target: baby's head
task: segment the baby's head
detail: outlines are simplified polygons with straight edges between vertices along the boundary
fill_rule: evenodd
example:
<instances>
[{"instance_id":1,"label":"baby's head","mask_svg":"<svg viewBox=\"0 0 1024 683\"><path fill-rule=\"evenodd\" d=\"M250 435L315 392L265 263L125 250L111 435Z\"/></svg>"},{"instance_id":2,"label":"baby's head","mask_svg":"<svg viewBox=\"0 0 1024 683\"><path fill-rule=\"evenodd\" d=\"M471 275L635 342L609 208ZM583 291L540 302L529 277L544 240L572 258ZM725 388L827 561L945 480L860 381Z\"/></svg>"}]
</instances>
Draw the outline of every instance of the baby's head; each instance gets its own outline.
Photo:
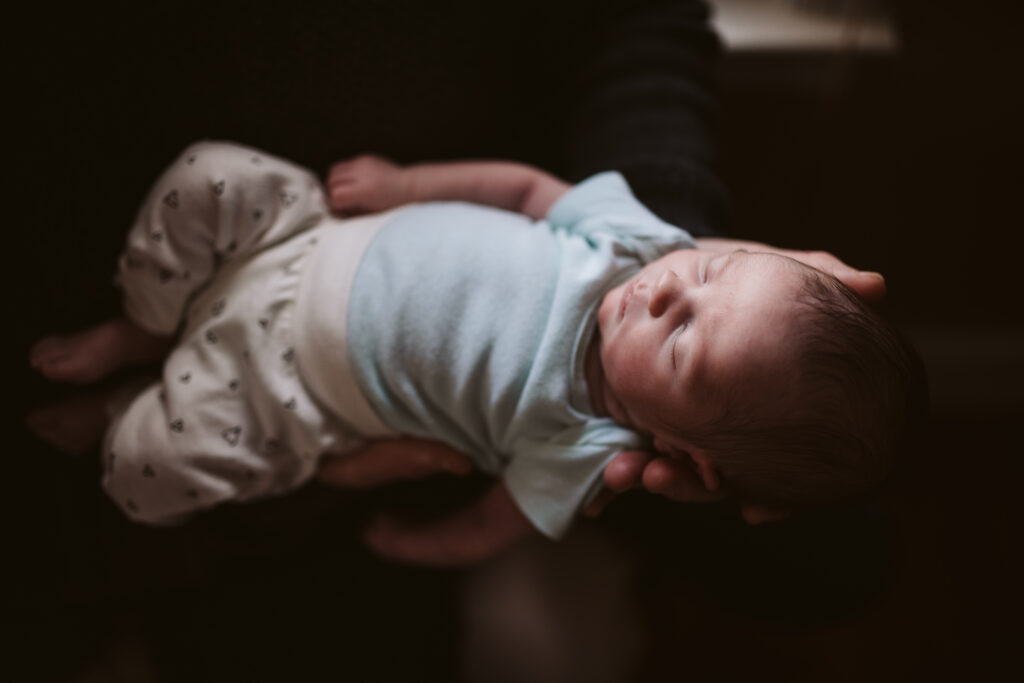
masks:
<instances>
[{"instance_id":1,"label":"baby's head","mask_svg":"<svg viewBox=\"0 0 1024 683\"><path fill-rule=\"evenodd\" d=\"M858 296L833 277L777 254L738 251L727 253L681 249L653 262L604 298L599 313L601 377L594 401L620 422L652 436L657 450L689 458L709 489L724 484L742 500L787 510L818 507L854 499L875 490L888 476L904 433L917 415L924 382L917 358L891 326L882 321Z\"/></svg>"}]
</instances>

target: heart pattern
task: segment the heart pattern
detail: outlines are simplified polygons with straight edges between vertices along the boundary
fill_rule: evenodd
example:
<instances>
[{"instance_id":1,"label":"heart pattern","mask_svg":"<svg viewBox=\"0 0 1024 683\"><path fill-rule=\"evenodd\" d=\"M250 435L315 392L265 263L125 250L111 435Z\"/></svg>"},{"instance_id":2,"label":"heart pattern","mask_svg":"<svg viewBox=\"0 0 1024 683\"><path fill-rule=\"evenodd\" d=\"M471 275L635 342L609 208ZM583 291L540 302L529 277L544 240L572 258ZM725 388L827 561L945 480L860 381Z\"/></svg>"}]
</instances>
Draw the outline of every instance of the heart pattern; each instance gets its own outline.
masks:
<instances>
[{"instance_id":1,"label":"heart pattern","mask_svg":"<svg viewBox=\"0 0 1024 683\"><path fill-rule=\"evenodd\" d=\"M177 449L182 443L191 448L193 438L215 442L217 433L238 454L309 459L317 457L315 452L290 450L296 446L286 436L264 439L261 453L250 452L260 448L261 429L250 426L244 417L234 416L216 426L207 427L205 414L188 412L194 405L216 395L228 405L240 403L245 410L247 403L241 388L241 376L247 376L247 390L258 385L259 375L252 379L247 375L257 364L263 371L286 375L293 380L297 368L288 366L297 362L295 349L272 345L265 349L261 345L273 342L274 336L269 334L273 325L277 334L280 325L274 308L256 309L246 324L254 318L265 336L249 328L241 335L227 328L248 302L233 300L230 310L224 297L208 304L208 320L188 321L205 323L194 336L201 357L216 359L219 351L241 354L222 366L232 374L221 375L217 362L211 365L214 376L206 377L205 365L194 362L175 367L176 374L166 373L165 382L155 393L171 434L183 435L188 421L189 437L169 437ZM187 190L164 186L156 191L152 203L161 211L159 221L136 229L146 244L134 254L125 256L122 268L144 269L148 286L155 287L154 281L169 283L160 296L179 287L203 284L207 279L211 258L215 267L237 255L240 248L247 259L250 249L260 247L259 231L278 219L278 212L309 200L298 185L290 184L284 189L277 188L278 197L264 195L261 206L241 204L232 219L239 223L239 233L221 233L216 246L208 245L209 252L197 275L198 281L192 284L187 266L196 267L192 262L175 260L180 230L186 230L188 226L177 224L175 218L193 210L193 195ZM166 482L175 478L161 468L162 476L156 470L164 461L152 460L139 466L130 460L117 463L123 473ZM208 206L224 208L226 197L226 177L207 174L201 187L209 188L203 199ZM239 456L234 458L234 478L256 479L267 476L268 472ZM182 499L205 500L206 490L193 482L168 493L178 496L178 505L199 507ZM298 411L299 390L277 394L277 411ZM239 349L247 336L260 337L256 362L251 357L249 349ZM122 498L124 508L134 514L140 513L135 499ZM105 458L108 471L113 471L117 457L111 449ZM188 166L196 166L198 155L191 152L183 159ZM266 161L257 155L251 155L248 162L257 166ZM283 266L289 275L297 272L293 261ZM318 245L318 237L307 237L310 246ZM195 167L186 172L203 173L209 169ZM286 413L282 417L290 424L296 418ZM237 364L240 359L249 366L239 370ZM230 398L222 393L225 387L234 395ZM233 196L241 187L232 185ZM262 359L271 361L264 369ZM275 353L282 360L273 363ZM205 346L220 344L220 349ZM147 499L142 498L142 505L147 507ZM261 171L249 170L254 175Z\"/></svg>"},{"instance_id":2,"label":"heart pattern","mask_svg":"<svg viewBox=\"0 0 1024 683\"><path fill-rule=\"evenodd\" d=\"M242 431L240 426L235 426L223 430L221 433L222 438L230 445L233 446L237 445L239 441L241 432Z\"/></svg>"}]
</instances>

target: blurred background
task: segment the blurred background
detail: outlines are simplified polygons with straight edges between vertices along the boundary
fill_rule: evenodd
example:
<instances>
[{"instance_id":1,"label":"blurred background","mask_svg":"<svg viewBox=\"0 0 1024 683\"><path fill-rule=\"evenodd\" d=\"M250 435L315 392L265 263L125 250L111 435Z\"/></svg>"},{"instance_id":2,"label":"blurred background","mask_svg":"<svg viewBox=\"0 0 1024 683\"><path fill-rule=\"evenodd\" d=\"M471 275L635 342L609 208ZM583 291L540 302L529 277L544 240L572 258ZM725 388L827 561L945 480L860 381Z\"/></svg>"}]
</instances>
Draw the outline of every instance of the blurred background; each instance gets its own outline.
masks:
<instances>
[{"instance_id":1,"label":"blurred background","mask_svg":"<svg viewBox=\"0 0 1024 683\"><path fill-rule=\"evenodd\" d=\"M885 310L917 345L929 371L933 408L919 469L883 509L886 548L883 570L865 560L869 586L818 586L798 600L763 595L765 609L745 609L668 571L641 571L631 564L627 524L611 513L614 542L589 559L611 565L615 584L642 597L610 629L590 629L501 612L560 643L570 630L596 670L549 653L550 665L524 666L515 641L498 654L473 649L474 596L497 578L485 572L472 579L381 564L361 554L353 533L366 509L315 492L299 514L270 505L243 519L217 514L197 529L156 533L125 524L97 492L95 464L68 461L37 444L18 423L11 426L7 562L17 573L9 588L10 681L341 680L458 680L518 680L596 681L873 681L1014 679L1013 647L1021 638L1020 564L1024 335L1021 241L1023 14L1020 3L905 0L715 0L713 22L725 47L719 75L718 172L732 198L728 234L788 247L829 250L859 267L884 273L890 290ZM176 92L202 93L175 81L179 64L198 65L188 53L148 55L158 69L134 59L149 44L147 34L118 28L131 9L99 10L82 7L72 16L37 7L34 19L10 22L18 52L7 61L14 74L9 188L12 288L15 421L55 392L30 376L23 362L32 341L44 332L75 329L114 310L110 267L139 196L170 155L202 131L201 101L191 108L173 100ZM206 6L181 2L134 18L134 27L202 23ZM292 53L270 76L283 83L314 64L302 54ZM275 105L257 94L261 76L245 73L239 87L253 107ZM312 551L291 522L315 526L308 538L338 537L337 547ZM166 103L165 130L124 125ZM558 600L529 583L513 602L527 612L531 601ZM827 592L848 598L836 613L817 615L814 603ZM239 30L219 55L243 54L250 36ZM609 597L581 580L574 595L600 603ZM860 572L859 539L850 535L849 572ZM295 26L289 7L280 7L281 27ZM725 571L713 579L723 585L744 574ZM382 2L381 20L397 20ZM244 116L235 139L247 140Z\"/></svg>"},{"instance_id":2,"label":"blurred background","mask_svg":"<svg viewBox=\"0 0 1024 683\"><path fill-rule=\"evenodd\" d=\"M925 465L894 503L896 562L891 584L861 614L814 635L774 631L754 622L723 624L714 610L703 613L715 626L697 620L688 632L708 655L695 680L799 680L819 681L996 680L1022 672L1010 654L1020 631L1020 570L1022 449L1019 430L1024 418L1024 326L1021 191L1024 142L1022 15L1020 3L715 0L716 24L728 48L722 69L721 174L733 198L733 233L774 243L832 251L856 266L885 273L890 291L886 309L916 345L929 369L933 415L922 455Z\"/></svg>"}]
</instances>

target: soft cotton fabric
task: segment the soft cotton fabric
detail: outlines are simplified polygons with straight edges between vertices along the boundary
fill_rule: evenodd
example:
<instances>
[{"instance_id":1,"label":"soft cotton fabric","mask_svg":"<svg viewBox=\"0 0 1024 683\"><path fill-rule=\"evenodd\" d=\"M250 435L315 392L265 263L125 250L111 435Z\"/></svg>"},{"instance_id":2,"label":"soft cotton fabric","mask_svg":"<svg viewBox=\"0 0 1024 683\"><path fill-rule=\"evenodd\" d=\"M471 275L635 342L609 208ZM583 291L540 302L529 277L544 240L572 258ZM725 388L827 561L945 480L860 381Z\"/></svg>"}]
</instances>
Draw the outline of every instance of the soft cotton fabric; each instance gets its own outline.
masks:
<instances>
[{"instance_id":1,"label":"soft cotton fabric","mask_svg":"<svg viewBox=\"0 0 1024 683\"><path fill-rule=\"evenodd\" d=\"M457 202L427 203L347 222L329 217L320 184L305 170L258 151L223 142L191 146L156 184L131 231L119 273L129 317L154 332L181 331L180 342L166 362L162 379L121 402L106 441L106 489L131 517L153 523L173 522L215 503L280 494L309 480L321 456L349 452L374 437L402 434L440 440L472 456L482 470L502 478L525 515L545 534L559 538L600 486L602 469L617 452L646 445L638 435L594 414L582 366L596 327L596 311L605 293L649 262L672 250L695 246L688 234L661 221L637 202L619 173L603 173L570 190L540 222L501 210Z\"/></svg>"},{"instance_id":2,"label":"soft cotton fabric","mask_svg":"<svg viewBox=\"0 0 1024 683\"><path fill-rule=\"evenodd\" d=\"M576 513L599 489L604 467L617 452L645 445L637 435L594 413L583 372L585 353L595 333L597 309L605 293L647 263L675 249L695 246L689 234L662 221L636 201L620 173L602 173L572 189L538 222L506 211L456 202L424 204L400 212L382 229L367 249L353 281L348 307L348 345L357 384L383 422L400 433L441 440L473 456L482 470L502 477L517 504L537 528L553 538L563 535ZM326 251L314 258L332 261Z\"/></svg>"}]
</instances>

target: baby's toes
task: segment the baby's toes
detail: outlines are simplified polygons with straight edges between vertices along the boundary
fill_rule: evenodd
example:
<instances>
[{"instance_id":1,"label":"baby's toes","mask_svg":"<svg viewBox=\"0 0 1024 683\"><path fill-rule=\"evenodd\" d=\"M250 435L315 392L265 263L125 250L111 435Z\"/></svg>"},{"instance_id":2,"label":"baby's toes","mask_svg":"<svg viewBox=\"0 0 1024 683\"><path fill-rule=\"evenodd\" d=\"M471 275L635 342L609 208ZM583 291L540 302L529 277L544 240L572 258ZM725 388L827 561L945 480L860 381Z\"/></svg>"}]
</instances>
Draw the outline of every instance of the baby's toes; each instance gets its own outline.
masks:
<instances>
[{"instance_id":1,"label":"baby's toes","mask_svg":"<svg viewBox=\"0 0 1024 683\"><path fill-rule=\"evenodd\" d=\"M40 440L67 454L78 455L91 451L99 442L106 427L105 403L101 395L73 397L60 402L35 409L26 416L26 425Z\"/></svg>"},{"instance_id":2,"label":"baby's toes","mask_svg":"<svg viewBox=\"0 0 1024 683\"><path fill-rule=\"evenodd\" d=\"M30 366L51 380L73 380L80 370L76 362L74 345L70 344L66 338L60 337L47 337L36 343L30 351Z\"/></svg>"},{"instance_id":3,"label":"baby's toes","mask_svg":"<svg viewBox=\"0 0 1024 683\"><path fill-rule=\"evenodd\" d=\"M88 366L83 365L80 359L69 355L51 357L39 367L39 371L50 380L87 383L96 379Z\"/></svg>"},{"instance_id":4,"label":"baby's toes","mask_svg":"<svg viewBox=\"0 0 1024 683\"><path fill-rule=\"evenodd\" d=\"M83 383L95 381L102 374L90 354L75 337L53 337L42 338L30 351L30 365L50 380Z\"/></svg>"},{"instance_id":5,"label":"baby's toes","mask_svg":"<svg viewBox=\"0 0 1024 683\"><path fill-rule=\"evenodd\" d=\"M33 433L42 438L48 434L57 427L58 419L54 411L49 407L43 407L35 410L27 415L26 420L26 424Z\"/></svg>"},{"instance_id":6,"label":"baby's toes","mask_svg":"<svg viewBox=\"0 0 1024 683\"><path fill-rule=\"evenodd\" d=\"M35 368L39 368L46 363L56 357L66 354L66 344L62 343L63 339L59 337L51 336L39 340L34 344L30 350L29 357L31 367Z\"/></svg>"},{"instance_id":7,"label":"baby's toes","mask_svg":"<svg viewBox=\"0 0 1024 683\"><path fill-rule=\"evenodd\" d=\"M35 410L26 417L26 423L31 432L42 441L62 452L70 454L80 453L80 442L69 432L73 432L66 423L66 417L60 407L54 406L47 406Z\"/></svg>"}]
</instances>

